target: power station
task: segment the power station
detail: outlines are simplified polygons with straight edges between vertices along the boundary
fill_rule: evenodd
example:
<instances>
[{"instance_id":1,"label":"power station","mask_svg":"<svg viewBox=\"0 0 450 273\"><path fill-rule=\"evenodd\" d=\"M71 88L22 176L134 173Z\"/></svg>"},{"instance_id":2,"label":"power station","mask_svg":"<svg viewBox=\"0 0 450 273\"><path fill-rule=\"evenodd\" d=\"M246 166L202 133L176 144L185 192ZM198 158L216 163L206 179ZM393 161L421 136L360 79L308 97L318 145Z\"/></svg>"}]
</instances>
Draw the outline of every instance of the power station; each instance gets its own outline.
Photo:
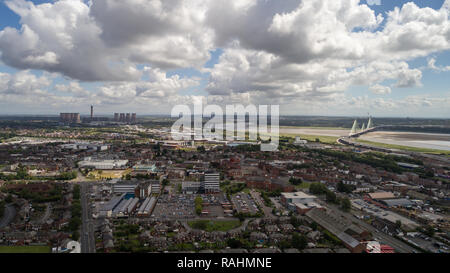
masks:
<instances>
[{"instance_id":1,"label":"power station","mask_svg":"<svg viewBox=\"0 0 450 273\"><path fill-rule=\"evenodd\" d=\"M94 117L94 107L92 104L90 107L90 115L87 117L81 118L80 113L60 113L60 123L71 124L85 123L100 122L112 122L110 121L121 123L135 124L137 120L137 113L114 113L113 119L106 117Z\"/></svg>"}]
</instances>

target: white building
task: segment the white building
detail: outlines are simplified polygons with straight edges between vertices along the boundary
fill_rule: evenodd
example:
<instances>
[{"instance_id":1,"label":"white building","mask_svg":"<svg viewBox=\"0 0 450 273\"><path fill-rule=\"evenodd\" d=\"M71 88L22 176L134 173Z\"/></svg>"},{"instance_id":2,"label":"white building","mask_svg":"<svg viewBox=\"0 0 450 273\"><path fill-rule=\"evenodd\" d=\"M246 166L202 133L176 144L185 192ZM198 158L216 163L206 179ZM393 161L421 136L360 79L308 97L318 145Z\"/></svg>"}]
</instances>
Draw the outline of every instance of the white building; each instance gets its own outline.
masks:
<instances>
[{"instance_id":1,"label":"white building","mask_svg":"<svg viewBox=\"0 0 450 273\"><path fill-rule=\"evenodd\" d=\"M281 201L289 210L299 212L297 213L303 214L310 210L314 208L323 208L321 205L316 202L317 197L312 195L307 194L303 192L299 191L300 192L295 192L281 193Z\"/></svg>"},{"instance_id":2,"label":"white building","mask_svg":"<svg viewBox=\"0 0 450 273\"><path fill-rule=\"evenodd\" d=\"M99 160L88 157L89 158L85 158L85 160L78 162L78 166L81 168L89 168L89 167L102 170L106 170L119 169L123 168L127 165L128 161L129 160Z\"/></svg>"},{"instance_id":3,"label":"white building","mask_svg":"<svg viewBox=\"0 0 450 273\"><path fill-rule=\"evenodd\" d=\"M206 194L207 193L215 193L220 192L220 174L218 173L208 173L204 175L203 187Z\"/></svg>"}]
</instances>

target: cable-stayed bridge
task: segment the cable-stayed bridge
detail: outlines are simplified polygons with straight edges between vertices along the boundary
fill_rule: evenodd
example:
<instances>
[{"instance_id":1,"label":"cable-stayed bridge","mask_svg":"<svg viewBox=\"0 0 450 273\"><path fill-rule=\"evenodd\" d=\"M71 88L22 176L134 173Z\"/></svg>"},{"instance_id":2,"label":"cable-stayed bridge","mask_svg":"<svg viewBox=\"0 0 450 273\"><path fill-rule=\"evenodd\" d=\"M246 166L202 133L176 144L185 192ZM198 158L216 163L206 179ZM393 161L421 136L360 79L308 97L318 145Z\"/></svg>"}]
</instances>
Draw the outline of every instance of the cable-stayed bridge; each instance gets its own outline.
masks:
<instances>
[{"instance_id":1,"label":"cable-stayed bridge","mask_svg":"<svg viewBox=\"0 0 450 273\"><path fill-rule=\"evenodd\" d=\"M361 128L359 127L358 120L355 120L351 130L349 134L349 137L353 137L356 138L364 134L375 131L380 128L379 127L375 127L371 116L369 119L367 125L367 127L365 123L362 124Z\"/></svg>"}]
</instances>

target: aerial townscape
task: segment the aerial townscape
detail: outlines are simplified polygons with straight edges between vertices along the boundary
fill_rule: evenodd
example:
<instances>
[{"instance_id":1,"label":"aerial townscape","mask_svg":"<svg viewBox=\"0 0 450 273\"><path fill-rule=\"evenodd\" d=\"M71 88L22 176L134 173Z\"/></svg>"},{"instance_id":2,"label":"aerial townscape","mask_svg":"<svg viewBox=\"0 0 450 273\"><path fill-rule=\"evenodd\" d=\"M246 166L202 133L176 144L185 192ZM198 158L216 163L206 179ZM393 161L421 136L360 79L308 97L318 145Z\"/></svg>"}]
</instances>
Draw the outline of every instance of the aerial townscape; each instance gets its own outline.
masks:
<instances>
[{"instance_id":1,"label":"aerial townscape","mask_svg":"<svg viewBox=\"0 0 450 273\"><path fill-rule=\"evenodd\" d=\"M346 271L389 270L409 273L421 265L437 271L439 261L447 269L450 244L450 0L6 0L0 1L0 261L5 269L8 265L19 271L98 271L156 271L158 265L166 272L285 272L306 270L309 265L316 271Z\"/></svg>"},{"instance_id":2,"label":"aerial townscape","mask_svg":"<svg viewBox=\"0 0 450 273\"><path fill-rule=\"evenodd\" d=\"M273 253L449 253L449 198L450 166L449 151L401 147L390 148L381 143L360 141L363 134L383 134L391 125L377 124L377 119L369 116L368 125L358 129L357 122L349 118L341 119L346 128L291 126L281 126L279 150L275 152L260 152L261 141L221 141L214 139L173 141L170 132L171 117L150 117L117 119L105 117L95 117L91 106L91 114L80 119L80 114L73 114L68 121L66 113L58 117L27 118L20 121L8 119L1 120L0 167L0 252L107 253L126 252ZM282 117L283 122L290 125L307 122L331 122L326 118ZM379 122L397 122L380 118Z\"/></svg>"}]
</instances>

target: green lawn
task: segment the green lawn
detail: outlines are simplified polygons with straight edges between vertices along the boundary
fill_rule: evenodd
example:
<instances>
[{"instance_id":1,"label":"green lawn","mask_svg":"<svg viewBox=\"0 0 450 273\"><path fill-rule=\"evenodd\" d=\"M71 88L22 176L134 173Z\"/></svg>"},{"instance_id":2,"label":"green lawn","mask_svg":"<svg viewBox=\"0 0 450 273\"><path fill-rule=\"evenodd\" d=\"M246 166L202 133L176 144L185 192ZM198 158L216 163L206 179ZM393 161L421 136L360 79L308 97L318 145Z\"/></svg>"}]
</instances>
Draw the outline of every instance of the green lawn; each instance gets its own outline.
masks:
<instances>
[{"instance_id":1,"label":"green lawn","mask_svg":"<svg viewBox=\"0 0 450 273\"><path fill-rule=\"evenodd\" d=\"M310 129L327 130L351 130L351 128L337 127L328 127L310 126L280 126L280 129L286 128L289 129L293 128L294 129Z\"/></svg>"},{"instance_id":2,"label":"green lawn","mask_svg":"<svg viewBox=\"0 0 450 273\"><path fill-rule=\"evenodd\" d=\"M51 253L51 248L47 246L0 246L0 253Z\"/></svg>"},{"instance_id":3,"label":"green lawn","mask_svg":"<svg viewBox=\"0 0 450 273\"><path fill-rule=\"evenodd\" d=\"M236 220L221 221L199 220L195 220L197 221L189 221L188 224L191 228L204 230L208 232L217 231L224 231L224 232L238 227L241 225L240 221Z\"/></svg>"},{"instance_id":4,"label":"green lawn","mask_svg":"<svg viewBox=\"0 0 450 273\"><path fill-rule=\"evenodd\" d=\"M317 138L320 142L326 144L337 144L337 141L339 137L331 136L310 135L297 134L287 133L280 133L280 137L290 137L294 138L298 136L299 136L301 139L306 140L309 142L315 142Z\"/></svg>"},{"instance_id":5,"label":"green lawn","mask_svg":"<svg viewBox=\"0 0 450 273\"><path fill-rule=\"evenodd\" d=\"M296 186L296 189L309 189L309 188L312 183L310 182L302 182L300 185Z\"/></svg>"},{"instance_id":6,"label":"green lawn","mask_svg":"<svg viewBox=\"0 0 450 273\"><path fill-rule=\"evenodd\" d=\"M376 142L369 141L360 139L356 139L355 141L361 143L384 148L391 149L406 150L404 151L416 152L434 154L443 154L449 156L450 156L450 151L431 149L413 147L400 145L388 144Z\"/></svg>"}]
</instances>

